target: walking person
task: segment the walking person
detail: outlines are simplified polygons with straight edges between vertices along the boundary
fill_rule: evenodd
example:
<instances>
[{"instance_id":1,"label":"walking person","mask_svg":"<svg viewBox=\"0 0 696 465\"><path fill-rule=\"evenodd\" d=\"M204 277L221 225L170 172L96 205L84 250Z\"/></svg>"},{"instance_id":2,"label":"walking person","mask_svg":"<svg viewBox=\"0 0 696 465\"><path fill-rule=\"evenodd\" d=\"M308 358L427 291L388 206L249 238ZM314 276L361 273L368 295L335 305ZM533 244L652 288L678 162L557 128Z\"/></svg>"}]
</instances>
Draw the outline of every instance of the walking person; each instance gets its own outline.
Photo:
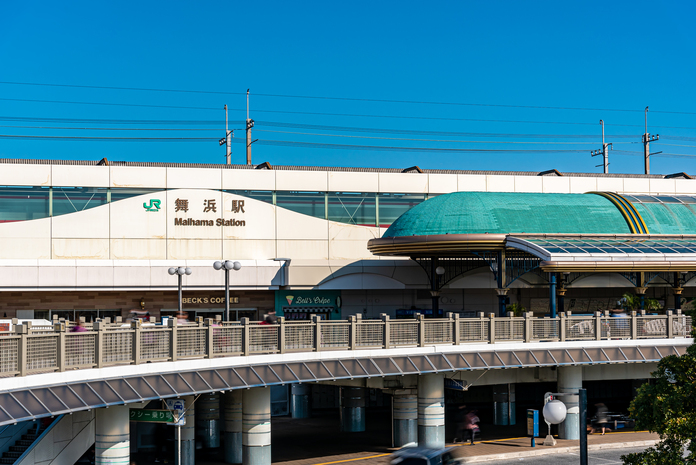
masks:
<instances>
[{"instance_id":1,"label":"walking person","mask_svg":"<svg viewBox=\"0 0 696 465\"><path fill-rule=\"evenodd\" d=\"M465 434L462 441L466 442L467 436L470 438L470 445L473 446L475 434L478 432L480 437L480 429L477 423L481 422L477 414L477 410L471 410L464 418L464 430Z\"/></svg>"},{"instance_id":2,"label":"walking person","mask_svg":"<svg viewBox=\"0 0 696 465\"><path fill-rule=\"evenodd\" d=\"M462 442L464 437L465 425L466 410L466 405L463 404L459 406L455 416L455 420L457 427L454 439L453 438L453 443Z\"/></svg>"},{"instance_id":3,"label":"walking person","mask_svg":"<svg viewBox=\"0 0 696 465\"><path fill-rule=\"evenodd\" d=\"M597 407L596 419L597 417L598 428L601 428L601 434L604 435L609 426L609 422L608 409L604 403L599 403L594 405Z\"/></svg>"}]
</instances>

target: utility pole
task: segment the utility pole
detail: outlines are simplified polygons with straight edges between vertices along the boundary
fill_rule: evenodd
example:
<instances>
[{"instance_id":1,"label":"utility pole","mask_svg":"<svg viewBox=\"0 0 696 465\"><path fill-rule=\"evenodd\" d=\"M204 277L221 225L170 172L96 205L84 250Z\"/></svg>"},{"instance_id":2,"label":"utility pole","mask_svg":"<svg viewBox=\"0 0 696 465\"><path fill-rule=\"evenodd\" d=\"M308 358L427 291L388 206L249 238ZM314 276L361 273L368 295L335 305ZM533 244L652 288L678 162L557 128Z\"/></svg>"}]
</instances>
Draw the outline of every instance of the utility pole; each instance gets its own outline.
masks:
<instances>
[{"instance_id":1,"label":"utility pole","mask_svg":"<svg viewBox=\"0 0 696 465\"><path fill-rule=\"evenodd\" d=\"M225 124L225 130L226 134L225 138L219 139L219 144L221 147L224 143L226 146L226 164L229 165L231 164L231 139L233 136L233 131L228 130L228 110L227 105L224 105L226 123Z\"/></svg>"},{"instance_id":2,"label":"utility pole","mask_svg":"<svg viewBox=\"0 0 696 465\"><path fill-rule=\"evenodd\" d=\"M597 150L591 151L591 157L602 155L603 157L603 165L596 165L596 167L603 166L603 171L606 175L608 172L608 164L609 166L608 157L608 147L611 146L613 147L612 143L605 143L604 124L603 120L600 120L600 124L602 128L602 147L601 151Z\"/></svg>"},{"instance_id":3,"label":"utility pole","mask_svg":"<svg viewBox=\"0 0 696 465\"><path fill-rule=\"evenodd\" d=\"M644 146L644 166L645 174L650 174L650 170L649 157L651 155L649 151L649 144L651 141L655 141L659 140L659 134L651 136L648 132L647 126L647 122L648 106L646 106L645 111L645 132L642 137ZM657 152L654 154L661 153L662 152Z\"/></svg>"},{"instance_id":4,"label":"utility pole","mask_svg":"<svg viewBox=\"0 0 696 465\"><path fill-rule=\"evenodd\" d=\"M251 136L251 129L254 125L254 121L249 118L249 89L247 89L247 107L246 130L246 159L247 165L252 165L251 158L251 147L252 143Z\"/></svg>"}]
</instances>

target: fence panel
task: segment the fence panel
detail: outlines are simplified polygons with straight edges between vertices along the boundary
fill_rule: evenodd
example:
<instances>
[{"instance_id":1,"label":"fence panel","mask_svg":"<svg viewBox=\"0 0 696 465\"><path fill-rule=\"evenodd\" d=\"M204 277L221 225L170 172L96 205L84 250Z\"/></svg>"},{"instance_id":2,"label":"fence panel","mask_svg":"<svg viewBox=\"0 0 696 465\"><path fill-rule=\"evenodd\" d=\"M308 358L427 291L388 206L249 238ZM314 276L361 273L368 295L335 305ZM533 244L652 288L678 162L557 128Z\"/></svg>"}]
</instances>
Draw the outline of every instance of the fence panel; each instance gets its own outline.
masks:
<instances>
[{"instance_id":1,"label":"fence panel","mask_svg":"<svg viewBox=\"0 0 696 465\"><path fill-rule=\"evenodd\" d=\"M637 327L638 338L667 338L667 316L638 316Z\"/></svg>"},{"instance_id":2,"label":"fence panel","mask_svg":"<svg viewBox=\"0 0 696 465\"><path fill-rule=\"evenodd\" d=\"M132 360L133 348L132 350L133 331L129 330L117 329L104 332L102 345L103 349L103 358L102 363L105 365L131 364Z\"/></svg>"},{"instance_id":3,"label":"fence panel","mask_svg":"<svg viewBox=\"0 0 696 465\"><path fill-rule=\"evenodd\" d=\"M315 326L310 323L285 323L285 350L307 350L312 351L315 346L314 336ZM322 325L322 331L326 329L324 325Z\"/></svg>"},{"instance_id":4,"label":"fence panel","mask_svg":"<svg viewBox=\"0 0 696 465\"><path fill-rule=\"evenodd\" d=\"M278 352L278 325L255 325L249 327L250 342L249 346L251 353L263 353Z\"/></svg>"},{"instance_id":5,"label":"fence panel","mask_svg":"<svg viewBox=\"0 0 696 465\"><path fill-rule=\"evenodd\" d=\"M542 319L531 319L532 327L532 333L531 337L533 341L552 340L558 340L560 337L559 331L560 327L560 323L558 319L544 318Z\"/></svg>"},{"instance_id":6,"label":"fence panel","mask_svg":"<svg viewBox=\"0 0 696 465\"><path fill-rule=\"evenodd\" d=\"M349 348L349 341L350 323L346 322L337 322L325 323L321 322L321 348L325 349L329 348L340 349L345 349Z\"/></svg>"},{"instance_id":7,"label":"fence panel","mask_svg":"<svg viewBox=\"0 0 696 465\"><path fill-rule=\"evenodd\" d=\"M383 323L380 321L360 321L357 326L357 330L356 345L360 347L383 347Z\"/></svg>"},{"instance_id":8,"label":"fence panel","mask_svg":"<svg viewBox=\"0 0 696 465\"><path fill-rule=\"evenodd\" d=\"M566 340L593 340L596 338L595 329L595 319L592 317L571 317L566 319Z\"/></svg>"},{"instance_id":9,"label":"fence panel","mask_svg":"<svg viewBox=\"0 0 696 465\"><path fill-rule=\"evenodd\" d=\"M143 362L150 361L165 360L169 359L170 349L170 335L168 330L164 329L149 329L140 331L140 357Z\"/></svg>"},{"instance_id":10,"label":"fence panel","mask_svg":"<svg viewBox=\"0 0 696 465\"><path fill-rule=\"evenodd\" d=\"M602 327L603 337L610 339L631 339L631 327L632 317L610 317L608 318L603 318L603 323ZM606 329L606 336L605 333L605 327Z\"/></svg>"},{"instance_id":11,"label":"fence panel","mask_svg":"<svg viewBox=\"0 0 696 465\"><path fill-rule=\"evenodd\" d=\"M425 344L451 344L453 331L452 330L453 323L448 320L443 321L425 321Z\"/></svg>"},{"instance_id":12,"label":"fence panel","mask_svg":"<svg viewBox=\"0 0 696 465\"><path fill-rule=\"evenodd\" d=\"M92 332L65 333L65 368L76 368L91 367L95 366L96 346L95 348L96 335Z\"/></svg>"},{"instance_id":13,"label":"fence panel","mask_svg":"<svg viewBox=\"0 0 696 465\"><path fill-rule=\"evenodd\" d=\"M213 356L228 356L240 354L242 351L242 326L234 326L226 325L221 327L215 327L213 330Z\"/></svg>"},{"instance_id":14,"label":"fence panel","mask_svg":"<svg viewBox=\"0 0 696 465\"><path fill-rule=\"evenodd\" d=\"M673 333L675 337L690 337L692 327L691 316L680 315L674 317L673 324Z\"/></svg>"},{"instance_id":15,"label":"fence panel","mask_svg":"<svg viewBox=\"0 0 696 465\"><path fill-rule=\"evenodd\" d=\"M5 336L0 339L0 377L11 376L15 375L19 371L18 362L19 337Z\"/></svg>"},{"instance_id":16,"label":"fence panel","mask_svg":"<svg viewBox=\"0 0 696 465\"><path fill-rule=\"evenodd\" d=\"M206 345L207 327L185 327L181 329L177 328L177 358L185 359L186 358L203 358L206 354Z\"/></svg>"},{"instance_id":17,"label":"fence panel","mask_svg":"<svg viewBox=\"0 0 696 465\"><path fill-rule=\"evenodd\" d=\"M57 361L58 335L50 335L28 336L27 341L27 355L26 368L28 373L48 372L53 371L58 368Z\"/></svg>"},{"instance_id":18,"label":"fence panel","mask_svg":"<svg viewBox=\"0 0 696 465\"><path fill-rule=\"evenodd\" d=\"M467 342L489 342L489 319L460 319L460 340L462 343Z\"/></svg>"},{"instance_id":19,"label":"fence panel","mask_svg":"<svg viewBox=\"0 0 696 465\"><path fill-rule=\"evenodd\" d=\"M495 337L496 341L517 341L524 340L524 318L500 318L495 320Z\"/></svg>"},{"instance_id":20,"label":"fence panel","mask_svg":"<svg viewBox=\"0 0 696 465\"><path fill-rule=\"evenodd\" d=\"M416 321L390 321L390 344L393 346L418 346L418 339L419 323Z\"/></svg>"}]
</instances>

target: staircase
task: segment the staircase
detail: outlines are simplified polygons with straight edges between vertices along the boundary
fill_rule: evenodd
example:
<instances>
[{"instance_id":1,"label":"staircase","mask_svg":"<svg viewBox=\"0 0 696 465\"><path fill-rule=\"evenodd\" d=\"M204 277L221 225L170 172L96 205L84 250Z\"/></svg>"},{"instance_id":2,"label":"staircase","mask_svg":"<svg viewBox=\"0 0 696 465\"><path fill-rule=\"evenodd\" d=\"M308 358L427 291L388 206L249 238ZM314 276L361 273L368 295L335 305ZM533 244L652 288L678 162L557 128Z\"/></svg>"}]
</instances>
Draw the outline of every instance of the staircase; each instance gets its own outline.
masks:
<instances>
[{"instance_id":1,"label":"staircase","mask_svg":"<svg viewBox=\"0 0 696 465\"><path fill-rule=\"evenodd\" d=\"M28 430L26 434L22 435L21 439L17 440L13 446L10 446L9 451L3 453L0 459L0 464L14 464L18 458L22 456L27 449L35 442L39 435L39 423L34 421L34 425Z\"/></svg>"}]
</instances>

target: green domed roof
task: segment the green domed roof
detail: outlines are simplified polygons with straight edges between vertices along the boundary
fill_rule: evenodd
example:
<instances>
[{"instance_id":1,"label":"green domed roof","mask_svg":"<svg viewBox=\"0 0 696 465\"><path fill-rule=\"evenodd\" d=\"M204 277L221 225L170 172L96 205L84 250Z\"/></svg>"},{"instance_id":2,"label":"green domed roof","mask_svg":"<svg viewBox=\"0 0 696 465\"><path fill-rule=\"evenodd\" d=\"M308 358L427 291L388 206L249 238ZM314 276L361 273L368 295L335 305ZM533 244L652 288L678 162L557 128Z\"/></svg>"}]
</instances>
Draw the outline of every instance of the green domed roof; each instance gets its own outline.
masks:
<instances>
[{"instance_id":1,"label":"green domed roof","mask_svg":"<svg viewBox=\"0 0 696 465\"><path fill-rule=\"evenodd\" d=\"M382 237L395 237L452 234L478 234L483 233L498 234L521 233L550 234L555 233L578 234L630 234L631 230L619 208L607 198L594 194L560 194L481 192L457 192L432 198L407 211L392 224Z\"/></svg>"}]
</instances>

